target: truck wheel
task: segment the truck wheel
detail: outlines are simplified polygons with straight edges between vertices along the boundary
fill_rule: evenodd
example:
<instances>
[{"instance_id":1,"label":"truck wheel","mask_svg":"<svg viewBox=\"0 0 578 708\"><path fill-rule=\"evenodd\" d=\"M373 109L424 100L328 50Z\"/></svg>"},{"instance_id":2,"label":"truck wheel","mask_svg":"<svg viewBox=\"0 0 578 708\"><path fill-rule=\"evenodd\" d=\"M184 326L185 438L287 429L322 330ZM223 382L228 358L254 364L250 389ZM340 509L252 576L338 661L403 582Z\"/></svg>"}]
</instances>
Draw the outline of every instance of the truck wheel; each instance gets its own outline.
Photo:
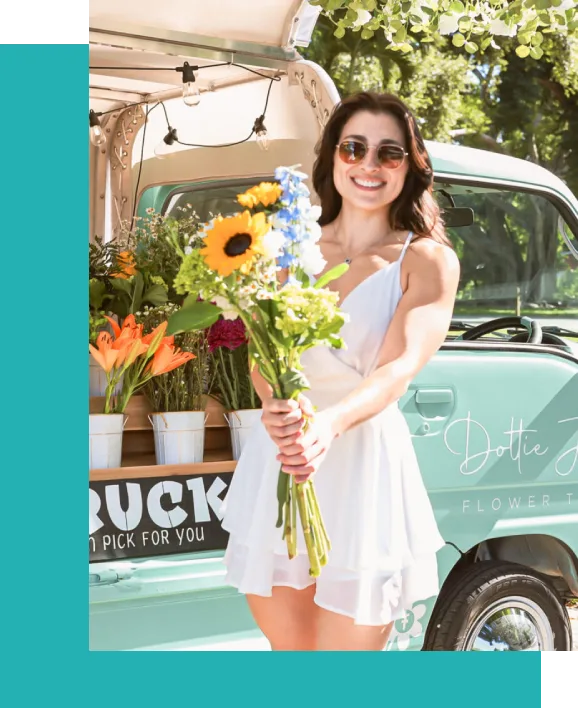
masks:
<instances>
[{"instance_id":1,"label":"truck wheel","mask_svg":"<svg viewBox=\"0 0 578 708\"><path fill-rule=\"evenodd\" d=\"M432 616L424 645L425 651L571 651L570 621L565 607L554 591L542 577L531 569L511 562L493 561L483 561L472 565L455 578L450 587L444 588L439 599L439 603Z\"/></svg>"}]
</instances>

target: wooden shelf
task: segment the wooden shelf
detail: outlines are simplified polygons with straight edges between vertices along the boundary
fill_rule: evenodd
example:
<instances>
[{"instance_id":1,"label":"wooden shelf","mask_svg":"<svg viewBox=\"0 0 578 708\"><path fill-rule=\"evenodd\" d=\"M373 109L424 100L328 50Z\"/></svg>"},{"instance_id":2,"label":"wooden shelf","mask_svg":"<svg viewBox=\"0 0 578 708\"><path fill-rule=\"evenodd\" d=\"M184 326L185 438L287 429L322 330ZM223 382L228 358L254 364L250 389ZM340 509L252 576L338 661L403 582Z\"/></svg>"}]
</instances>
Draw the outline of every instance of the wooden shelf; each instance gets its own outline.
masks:
<instances>
[{"instance_id":1,"label":"wooden shelf","mask_svg":"<svg viewBox=\"0 0 578 708\"><path fill-rule=\"evenodd\" d=\"M178 475L215 474L234 471L237 463L230 459L230 450L205 450L203 463L176 465L156 465L154 453L133 453L124 455L122 466L118 468L98 469L91 469L89 475L91 481L119 480L149 477L166 477Z\"/></svg>"},{"instance_id":2,"label":"wooden shelf","mask_svg":"<svg viewBox=\"0 0 578 708\"><path fill-rule=\"evenodd\" d=\"M127 420L123 435L123 450L121 468L91 469L89 473L90 481L123 480L152 477L168 477L178 475L215 474L235 471L236 463L232 458L230 430L225 417L225 409L214 399L208 397L205 410L207 414L203 462L196 464L174 465L157 465L155 459L153 429L148 417L152 411L145 395L135 395L130 400L126 410ZM90 397L90 413L101 413L104 405L104 397Z\"/></svg>"}]
</instances>

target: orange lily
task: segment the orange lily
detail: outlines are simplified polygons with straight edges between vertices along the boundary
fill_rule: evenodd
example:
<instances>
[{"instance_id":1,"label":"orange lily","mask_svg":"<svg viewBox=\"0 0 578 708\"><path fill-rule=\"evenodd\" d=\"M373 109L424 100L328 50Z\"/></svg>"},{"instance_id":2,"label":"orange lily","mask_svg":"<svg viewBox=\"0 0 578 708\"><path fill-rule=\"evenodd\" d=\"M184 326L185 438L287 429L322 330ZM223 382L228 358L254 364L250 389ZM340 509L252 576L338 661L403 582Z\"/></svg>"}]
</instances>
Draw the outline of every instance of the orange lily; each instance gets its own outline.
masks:
<instances>
[{"instance_id":1,"label":"orange lily","mask_svg":"<svg viewBox=\"0 0 578 708\"><path fill-rule=\"evenodd\" d=\"M132 276L137 272L133 254L129 251L123 251L118 254L117 262L121 269L121 271L113 276L118 278L127 279Z\"/></svg>"},{"instance_id":2,"label":"orange lily","mask_svg":"<svg viewBox=\"0 0 578 708\"><path fill-rule=\"evenodd\" d=\"M142 338L143 343L147 344L151 344L155 338L159 337L162 333L163 336L168 325L168 321L164 321L153 330L147 335ZM174 336L163 338L163 341L170 339L174 342Z\"/></svg>"},{"instance_id":3,"label":"orange lily","mask_svg":"<svg viewBox=\"0 0 578 708\"><path fill-rule=\"evenodd\" d=\"M188 352L183 352L179 349L175 349L172 345L163 340L156 351L151 362L146 368L154 377L171 371L191 360L195 358L195 354Z\"/></svg>"},{"instance_id":4,"label":"orange lily","mask_svg":"<svg viewBox=\"0 0 578 708\"><path fill-rule=\"evenodd\" d=\"M111 335L107 332L100 332L96 341L96 347L90 344L89 345L89 350L96 362L103 368L106 373L109 373L116 364L120 351L113 349L113 341Z\"/></svg>"}]
</instances>

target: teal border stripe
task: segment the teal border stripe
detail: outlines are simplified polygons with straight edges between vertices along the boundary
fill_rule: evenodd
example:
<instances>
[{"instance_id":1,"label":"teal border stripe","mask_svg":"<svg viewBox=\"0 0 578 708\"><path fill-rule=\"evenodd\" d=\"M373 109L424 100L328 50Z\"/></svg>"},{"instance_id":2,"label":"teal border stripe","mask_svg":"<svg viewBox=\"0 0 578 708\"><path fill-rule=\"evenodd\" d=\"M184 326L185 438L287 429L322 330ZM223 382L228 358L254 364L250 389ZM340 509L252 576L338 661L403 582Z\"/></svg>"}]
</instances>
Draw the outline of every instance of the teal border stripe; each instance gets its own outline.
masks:
<instances>
[{"instance_id":1,"label":"teal border stripe","mask_svg":"<svg viewBox=\"0 0 578 708\"><path fill-rule=\"evenodd\" d=\"M15 690L4 705L35 706L57 697L59 706L90 708L102 705L219 707L308 705L335 706L465 706L473 708L501 705L539 706L540 696L540 658L539 654L494 655L411 652L387 652L371 654L310 654L163 652L108 653L88 652L87 453L88 402L86 341L88 185L88 47L78 45L0 45L2 108L0 112L3 215L2 226L3 308L2 367L4 390L2 461L2 516L3 526L0 580L2 589L2 638L8 658L3 662L3 691Z\"/></svg>"}]
</instances>

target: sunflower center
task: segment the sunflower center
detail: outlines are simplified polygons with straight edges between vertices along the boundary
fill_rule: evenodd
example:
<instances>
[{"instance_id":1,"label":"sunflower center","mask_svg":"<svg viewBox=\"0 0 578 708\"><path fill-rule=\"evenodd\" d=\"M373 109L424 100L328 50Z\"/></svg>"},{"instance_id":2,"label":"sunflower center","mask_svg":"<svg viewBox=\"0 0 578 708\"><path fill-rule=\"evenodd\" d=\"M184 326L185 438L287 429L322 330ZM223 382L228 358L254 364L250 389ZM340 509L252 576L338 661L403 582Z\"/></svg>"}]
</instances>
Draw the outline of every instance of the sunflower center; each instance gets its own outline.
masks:
<instances>
[{"instance_id":1,"label":"sunflower center","mask_svg":"<svg viewBox=\"0 0 578 708\"><path fill-rule=\"evenodd\" d=\"M250 247L252 243L252 236L247 233L238 233L229 239L224 249L225 254L230 257L243 255Z\"/></svg>"}]
</instances>

